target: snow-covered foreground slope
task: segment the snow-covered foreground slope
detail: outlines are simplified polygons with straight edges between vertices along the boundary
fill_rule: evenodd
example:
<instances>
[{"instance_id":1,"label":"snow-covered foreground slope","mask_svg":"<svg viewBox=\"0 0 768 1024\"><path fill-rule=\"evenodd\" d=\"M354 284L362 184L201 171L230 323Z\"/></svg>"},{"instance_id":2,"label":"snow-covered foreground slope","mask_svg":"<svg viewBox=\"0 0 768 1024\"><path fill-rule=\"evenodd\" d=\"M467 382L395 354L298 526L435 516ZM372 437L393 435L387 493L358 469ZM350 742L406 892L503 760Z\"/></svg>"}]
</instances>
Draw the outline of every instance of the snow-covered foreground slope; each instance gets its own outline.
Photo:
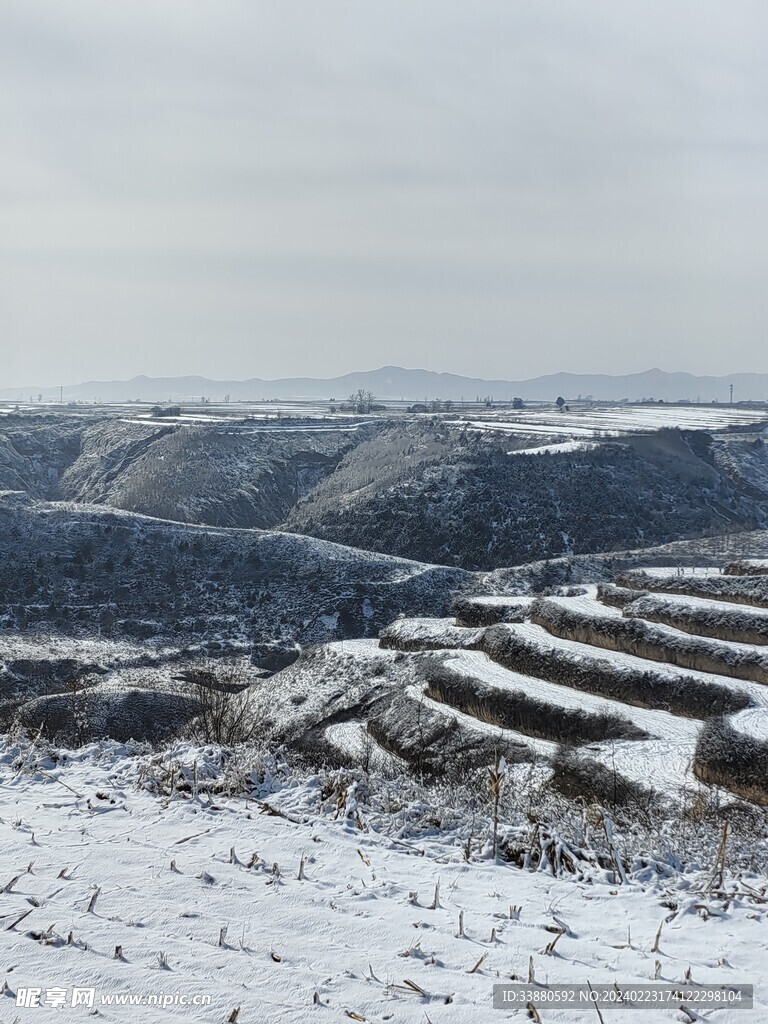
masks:
<instances>
[{"instance_id":1,"label":"snow-covered foreground slope","mask_svg":"<svg viewBox=\"0 0 768 1024\"><path fill-rule=\"evenodd\" d=\"M170 763L111 743L32 763L30 752L6 742L3 750L0 882L4 885L0 945L6 989L0 1001L2 1021L87 1020L154 1022L187 1020L243 1024L350 1020L451 1024L530 1019L526 1011L492 1011L493 984L514 979L552 984L628 984L661 981L756 985L753 1012L725 1010L685 1019L675 1007L639 1013L611 1009L609 1021L765 1020L768 1013L768 983L764 971L767 946L765 880L749 875L726 879L719 895L708 889L709 869L680 874L636 861L626 884L618 884L611 871L584 860L568 879L492 861L487 844L466 859L455 816L434 807L442 832L422 813L419 826L407 827L408 808L375 815L349 785L341 802L326 777L291 778L274 765L270 776L238 780L254 793L251 798L185 793L167 799L147 791ZM195 763L200 791L209 775L224 776L218 751L180 747L172 754L189 780ZM595 1012L550 1009L541 998L539 1011L542 1022L594 1020ZM34 1003L64 999L63 1009L17 1006L17 1000ZM87 1005L71 1006L74 988ZM134 1005L117 1004L118 996L134 997ZM167 1006L150 1003L150 997L166 997Z\"/></svg>"}]
</instances>

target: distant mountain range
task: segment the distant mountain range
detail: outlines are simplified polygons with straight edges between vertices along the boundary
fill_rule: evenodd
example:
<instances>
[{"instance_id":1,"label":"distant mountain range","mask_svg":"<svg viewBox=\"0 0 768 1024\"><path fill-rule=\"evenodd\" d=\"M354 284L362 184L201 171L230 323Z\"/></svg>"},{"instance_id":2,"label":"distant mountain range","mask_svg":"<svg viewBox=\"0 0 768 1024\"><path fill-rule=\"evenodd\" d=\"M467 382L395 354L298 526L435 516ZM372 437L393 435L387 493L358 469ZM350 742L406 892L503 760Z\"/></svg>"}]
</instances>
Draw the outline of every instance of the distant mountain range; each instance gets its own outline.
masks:
<instances>
[{"instance_id":1,"label":"distant mountain range","mask_svg":"<svg viewBox=\"0 0 768 1024\"><path fill-rule=\"evenodd\" d=\"M257 401L267 399L335 399L340 402L357 389L369 391L382 401L403 399L411 402L438 399L458 401L489 397L497 401L508 401L515 397L530 400L552 401L559 396L572 400L591 397L597 400L636 400L645 398L727 403L730 398L730 384L734 387L733 401L768 401L768 373L743 373L720 377L704 376L653 369L638 374L620 375L559 373L523 380L488 380L425 370L388 366L376 370L351 373L327 379L302 377L267 380L256 378L245 380L216 381L200 376L159 377L138 376L126 381L92 381L63 388L63 400L111 403L130 401L158 402L199 400L203 396L216 403L229 395L231 401ZM60 388L0 388L0 401L28 401L31 396L58 401Z\"/></svg>"}]
</instances>

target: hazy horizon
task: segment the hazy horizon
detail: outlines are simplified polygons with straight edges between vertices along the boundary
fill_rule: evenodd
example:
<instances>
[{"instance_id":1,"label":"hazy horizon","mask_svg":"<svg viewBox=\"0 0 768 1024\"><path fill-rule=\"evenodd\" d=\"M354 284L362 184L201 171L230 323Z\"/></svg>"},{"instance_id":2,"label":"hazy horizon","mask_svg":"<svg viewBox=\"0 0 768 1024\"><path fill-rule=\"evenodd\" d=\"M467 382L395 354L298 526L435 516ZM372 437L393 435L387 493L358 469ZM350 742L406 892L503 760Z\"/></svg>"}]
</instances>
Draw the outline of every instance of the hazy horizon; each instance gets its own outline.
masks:
<instances>
[{"instance_id":1,"label":"hazy horizon","mask_svg":"<svg viewBox=\"0 0 768 1024\"><path fill-rule=\"evenodd\" d=\"M729 383L737 382L736 400L763 400L764 395L758 382L747 386L747 394L740 386L744 384L743 377L753 375L759 378L768 376L755 371L744 371L721 375L698 375L685 371L666 371L658 367L651 367L644 370L623 375L592 374L585 372L556 371L552 374L536 375L529 378L481 378L476 375L458 375L426 367L408 367L386 365L367 368L361 367L334 376L297 374L279 378L240 377L236 378L219 378L196 374L174 374L165 376L141 374L135 374L125 378L106 379L90 378L53 384L31 382L26 385L5 385L0 381L0 401L35 401L39 390L43 392L45 399L57 401L60 389L66 399L67 395L88 401L102 401L101 397L96 393L86 396L82 392L85 387L113 387L122 383L163 381L178 382L198 379L215 385L234 386L258 379L266 384L278 384L293 380L301 380L331 383L340 378L380 377L382 373L392 370L399 372L394 379L382 378L386 383L387 397L392 398L397 388L403 385L411 400L424 397L416 385L420 374L425 374L471 380L481 383L515 383L521 386L561 375L575 377L587 394L596 387L598 378L606 377L608 381L620 381L634 377L646 377L659 374L668 374L673 377L678 374L691 375L692 381L717 380L718 388L713 394L717 400L727 401ZM686 395L681 391L674 399L686 400L701 399L692 392ZM662 389L676 386L671 382L659 383ZM353 388L359 387L362 381L358 380L351 384ZM438 397L439 393L430 391L430 398ZM667 400L673 398L672 391L667 391ZM166 396L157 391L158 400ZM121 401L131 396L127 391ZM545 398L546 394L542 392L536 397ZM213 397L220 401L223 393ZM292 397L301 397L297 391ZM633 397L627 392L623 397ZM266 391L262 397L270 397ZM711 395L702 401L710 401ZM242 400L240 394L235 400ZM441 387L437 381L434 386Z\"/></svg>"},{"instance_id":2,"label":"hazy horizon","mask_svg":"<svg viewBox=\"0 0 768 1024\"><path fill-rule=\"evenodd\" d=\"M227 0L213 7L195 0L98 6L83 0L5 0L0 41L0 331L4 342L0 389L187 374L217 379L332 377L367 367L404 364L480 378L521 380L557 372L626 374L653 368L712 375L768 371L768 299L762 278L768 262L768 71L764 59L768 8L755 0L628 3L594 0L577 8L547 0L483 0L471 10L453 0L388 5Z\"/></svg>"},{"instance_id":3,"label":"hazy horizon","mask_svg":"<svg viewBox=\"0 0 768 1024\"><path fill-rule=\"evenodd\" d=\"M78 380L56 383L37 381L27 382L26 387L40 386L48 389L52 388L74 386L91 383L108 383L115 381L145 379L178 379L198 377L216 382L243 381L258 379L268 382L290 379L304 379L331 380L350 375L373 373L391 368L416 373L422 372L474 378L479 380L524 381L562 374L589 377L604 375L603 371L559 370L551 371L545 374L534 374L527 377L493 376L484 377L473 373L463 374L426 366L399 366L392 363L373 366L357 367L334 374L308 374L299 372L273 377L263 377L258 374L224 377L195 373L147 374L139 372L120 378L98 378L91 376ZM753 373L759 375L768 371L743 370L720 374L698 374L693 370L666 370L661 367L647 367L643 370L629 371L625 374L604 374L613 377L633 376L657 372L672 374L690 374L694 376L710 376L725 379ZM0 388L6 387L23 389L26 385L7 385L0 382Z\"/></svg>"}]
</instances>

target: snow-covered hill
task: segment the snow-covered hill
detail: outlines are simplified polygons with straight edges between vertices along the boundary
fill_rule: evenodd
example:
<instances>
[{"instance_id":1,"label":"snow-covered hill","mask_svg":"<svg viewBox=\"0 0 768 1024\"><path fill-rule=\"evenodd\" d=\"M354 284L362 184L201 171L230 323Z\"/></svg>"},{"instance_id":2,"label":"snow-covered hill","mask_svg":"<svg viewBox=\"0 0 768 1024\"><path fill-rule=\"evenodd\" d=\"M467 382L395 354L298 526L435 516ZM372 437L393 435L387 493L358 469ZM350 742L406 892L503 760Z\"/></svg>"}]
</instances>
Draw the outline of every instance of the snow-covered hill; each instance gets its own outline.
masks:
<instances>
[{"instance_id":1,"label":"snow-covered hill","mask_svg":"<svg viewBox=\"0 0 768 1024\"><path fill-rule=\"evenodd\" d=\"M199 646L212 644L211 650L247 650L312 642L337 636L371 635L404 609L439 612L448 608L453 591L471 583L474 577L460 570L413 562L285 533L190 526L90 505L37 502L22 494L0 493L0 612L5 629L35 630L61 634L125 638Z\"/></svg>"},{"instance_id":2,"label":"snow-covered hill","mask_svg":"<svg viewBox=\"0 0 768 1024\"><path fill-rule=\"evenodd\" d=\"M759 436L707 433L699 428L706 423L724 428L728 413L676 416L674 409L641 416L645 410L615 410L593 413L524 412L483 418L391 423L349 451L333 471L296 504L284 525L299 533L412 558L478 570L633 548L645 548L685 538L766 526L765 495L761 482L768 478L768 452Z\"/></svg>"},{"instance_id":3,"label":"snow-covered hill","mask_svg":"<svg viewBox=\"0 0 768 1024\"><path fill-rule=\"evenodd\" d=\"M762 432L766 411L713 406L675 407L588 407L560 413L552 408L514 411L476 410L469 416L407 414L399 409L375 417L314 412L287 419L254 418L236 406L153 415L141 407L31 411L5 416L0 423L0 489L22 490L34 498L104 505L169 520L223 527L285 528L334 542L425 562L487 570L561 556L570 557L766 525L768 456Z\"/></svg>"}]
</instances>

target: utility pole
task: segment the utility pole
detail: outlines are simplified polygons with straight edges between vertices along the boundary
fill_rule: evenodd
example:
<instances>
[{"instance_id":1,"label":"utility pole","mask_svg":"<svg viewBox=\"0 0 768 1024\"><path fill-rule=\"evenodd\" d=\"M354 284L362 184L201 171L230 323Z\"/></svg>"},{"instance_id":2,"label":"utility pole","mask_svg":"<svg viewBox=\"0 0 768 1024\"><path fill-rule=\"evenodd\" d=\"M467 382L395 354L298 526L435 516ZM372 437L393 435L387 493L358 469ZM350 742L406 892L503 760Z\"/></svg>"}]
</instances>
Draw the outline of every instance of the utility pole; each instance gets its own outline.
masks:
<instances>
[{"instance_id":1,"label":"utility pole","mask_svg":"<svg viewBox=\"0 0 768 1024\"><path fill-rule=\"evenodd\" d=\"M731 383L729 388L730 392L730 404L732 407L733 403L733 384Z\"/></svg>"},{"instance_id":2,"label":"utility pole","mask_svg":"<svg viewBox=\"0 0 768 1024\"><path fill-rule=\"evenodd\" d=\"M64 405L63 404L63 386L60 386L60 404Z\"/></svg>"}]
</instances>

